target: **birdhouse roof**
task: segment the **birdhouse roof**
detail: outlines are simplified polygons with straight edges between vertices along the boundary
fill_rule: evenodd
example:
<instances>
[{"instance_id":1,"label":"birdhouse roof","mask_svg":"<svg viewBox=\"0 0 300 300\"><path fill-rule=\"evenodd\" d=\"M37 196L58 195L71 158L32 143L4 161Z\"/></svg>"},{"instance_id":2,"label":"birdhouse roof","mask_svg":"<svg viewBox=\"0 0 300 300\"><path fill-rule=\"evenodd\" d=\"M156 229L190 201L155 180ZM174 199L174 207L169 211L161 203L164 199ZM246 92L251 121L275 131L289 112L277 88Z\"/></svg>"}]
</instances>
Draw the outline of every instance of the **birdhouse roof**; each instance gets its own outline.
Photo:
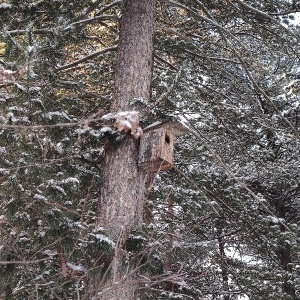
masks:
<instances>
[{"instance_id":1,"label":"birdhouse roof","mask_svg":"<svg viewBox=\"0 0 300 300\"><path fill-rule=\"evenodd\" d=\"M185 134L188 132L188 128L183 124L178 121L161 122L157 121L159 122L155 122L143 129L144 132L146 132L157 129L162 128L172 131L175 136L180 136Z\"/></svg>"}]
</instances>

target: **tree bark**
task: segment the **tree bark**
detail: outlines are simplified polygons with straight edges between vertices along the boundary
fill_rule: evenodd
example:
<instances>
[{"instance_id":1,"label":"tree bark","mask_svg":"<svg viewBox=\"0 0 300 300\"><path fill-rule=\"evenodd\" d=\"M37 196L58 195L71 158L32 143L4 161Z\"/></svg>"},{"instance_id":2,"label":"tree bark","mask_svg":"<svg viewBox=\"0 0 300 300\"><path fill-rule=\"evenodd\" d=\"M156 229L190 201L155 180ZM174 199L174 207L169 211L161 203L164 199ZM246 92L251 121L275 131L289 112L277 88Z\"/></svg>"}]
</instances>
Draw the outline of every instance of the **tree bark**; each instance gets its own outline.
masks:
<instances>
[{"instance_id":1,"label":"tree bark","mask_svg":"<svg viewBox=\"0 0 300 300\"><path fill-rule=\"evenodd\" d=\"M142 97L146 101L150 101L150 89L152 70L153 42L153 38L155 22L155 0L128 0L124 2L124 11L120 25L120 35L117 56L115 82L115 88L111 105L111 111L121 111L135 109L129 105L131 100L138 97ZM125 233L137 227L141 222L142 218L143 196L143 182L145 179L138 169L138 147L139 142L129 137L125 137L124 141L116 147L112 145L107 149L104 164L104 181L100 196L99 215L98 224L107 229L116 238L121 232Z\"/></svg>"},{"instance_id":2,"label":"tree bark","mask_svg":"<svg viewBox=\"0 0 300 300\"><path fill-rule=\"evenodd\" d=\"M296 293L294 285L294 281L293 274L291 266L292 266L292 254L291 252L290 245L286 244L287 245L281 245L278 250L278 254L281 266L285 271L286 272L284 281L282 287L284 292L289 296L291 300L296 300ZM279 218L286 220L287 218L285 209L284 204L278 201L279 202L276 206ZM281 223L280 225L280 229L282 233L286 233L286 228Z\"/></svg>"},{"instance_id":3,"label":"tree bark","mask_svg":"<svg viewBox=\"0 0 300 300\"><path fill-rule=\"evenodd\" d=\"M110 275L104 286L96 287L98 291L94 299L108 299L112 300L119 299L133 299L138 284L134 279L132 268L125 271L121 264L127 252L123 247L130 231L136 229L141 223L143 210L146 179L145 171L139 171L138 166L139 141L128 135L119 143L110 144L106 150L103 168L103 184L100 195L98 217L98 225L104 227L108 232L111 238L115 240L117 244L112 262ZM112 112L132 110L131 101L135 98L141 98L145 101L149 101L153 59L153 39L155 23L155 0L125 0L122 18L120 24L120 34L117 54L115 84L111 108Z\"/></svg>"},{"instance_id":4,"label":"tree bark","mask_svg":"<svg viewBox=\"0 0 300 300\"><path fill-rule=\"evenodd\" d=\"M149 101L150 97L150 88L152 72L153 56L153 38L155 23L155 6L156 0L126 0L124 3L124 13L120 25L120 35L117 54L115 85L114 98L111 106L112 110L127 110L130 106L130 101L134 98L141 97Z\"/></svg>"},{"instance_id":5,"label":"tree bark","mask_svg":"<svg viewBox=\"0 0 300 300\"><path fill-rule=\"evenodd\" d=\"M218 236L218 241L220 260L220 264L222 280L223 291L226 293L229 293L229 278L227 260L225 250L224 230L225 226L225 221L224 223L225 218L223 215L219 220L217 224ZM230 295L229 294L225 294L223 298L224 300L228 300L230 299Z\"/></svg>"}]
</instances>

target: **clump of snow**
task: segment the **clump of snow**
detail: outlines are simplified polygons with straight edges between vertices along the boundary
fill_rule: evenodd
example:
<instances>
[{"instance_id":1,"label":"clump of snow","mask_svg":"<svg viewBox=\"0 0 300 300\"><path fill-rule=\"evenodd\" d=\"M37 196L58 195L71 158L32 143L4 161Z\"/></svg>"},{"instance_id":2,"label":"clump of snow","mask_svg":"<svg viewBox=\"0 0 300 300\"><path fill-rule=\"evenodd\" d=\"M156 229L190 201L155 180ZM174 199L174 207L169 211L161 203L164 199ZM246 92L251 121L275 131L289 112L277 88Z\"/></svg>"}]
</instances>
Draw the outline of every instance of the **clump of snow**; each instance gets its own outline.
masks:
<instances>
[{"instance_id":1,"label":"clump of snow","mask_svg":"<svg viewBox=\"0 0 300 300\"><path fill-rule=\"evenodd\" d=\"M4 168L0 168L0 174L5 175L9 175L10 173L10 171Z\"/></svg>"},{"instance_id":2,"label":"clump of snow","mask_svg":"<svg viewBox=\"0 0 300 300\"><path fill-rule=\"evenodd\" d=\"M73 177L69 177L65 179L60 181L59 183L66 184L71 183L75 184L79 184L79 180L77 178Z\"/></svg>"},{"instance_id":3,"label":"clump of snow","mask_svg":"<svg viewBox=\"0 0 300 300\"><path fill-rule=\"evenodd\" d=\"M44 237L46 234L46 232L44 231L39 231L39 235L40 237Z\"/></svg>"},{"instance_id":4,"label":"clump of snow","mask_svg":"<svg viewBox=\"0 0 300 300\"><path fill-rule=\"evenodd\" d=\"M102 120L108 120L122 118L127 119L129 121L137 115L140 113L137 111L120 111L122 112L114 113L110 113L106 114L101 117Z\"/></svg>"},{"instance_id":5,"label":"clump of snow","mask_svg":"<svg viewBox=\"0 0 300 300\"><path fill-rule=\"evenodd\" d=\"M33 198L34 199L38 200L47 201L47 200L44 196L37 194L35 194Z\"/></svg>"},{"instance_id":6,"label":"clump of snow","mask_svg":"<svg viewBox=\"0 0 300 300\"><path fill-rule=\"evenodd\" d=\"M272 216L268 216L268 220L272 223L274 224L278 224L279 223L279 219L276 217Z\"/></svg>"},{"instance_id":7,"label":"clump of snow","mask_svg":"<svg viewBox=\"0 0 300 300\"><path fill-rule=\"evenodd\" d=\"M102 234L90 234L93 236L99 241L103 241L114 247L115 245L115 243L110 239L106 236Z\"/></svg>"},{"instance_id":8,"label":"clump of snow","mask_svg":"<svg viewBox=\"0 0 300 300\"><path fill-rule=\"evenodd\" d=\"M35 47L31 45L30 44L27 48L28 55L29 54L31 54L35 52Z\"/></svg>"},{"instance_id":9,"label":"clump of snow","mask_svg":"<svg viewBox=\"0 0 300 300\"><path fill-rule=\"evenodd\" d=\"M81 272L86 272L86 270L83 265L79 264L77 265L67 262L66 264L68 268L74 271Z\"/></svg>"},{"instance_id":10,"label":"clump of snow","mask_svg":"<svg viewBox=\"0 0 300 300\"><path fill-rule=\"evenodd\" d=\"M12 8L12 5L8 3L3 3L1 4L0 5L0 10L2 8L3 9L7 9Z\"/></svg>"},{"instance_id":11,"label":"clump of snow","mask_svg":"<svg viewBox=\"0 0 300 300\"><path fill-rule=\"evenodd\" d=\"M103 127L100 129L100 133L111 133L112 131L112 129L111 128L106 126L107 127Z\"/></svg>"},{"instance_id":12,"label":"clump of snow","mask_svg":"<svg viewBox=\"0 0 300 300\"><path fill-rule=\"evenodd\" d=\"M46 114L45 113L45 117L49 119L50 120L52 120L53 117L60 117L68 120L71 121L71 120L65 112L53 111L54 112L50 112Z\"/></svg>"},{"instance_id":13,"label":"clump of snow","mask_svg":"<svg viewBox=\"0 0 300 300\"><path fill-rule=\"evenodd\" d=\"M26 91L26 88L22 85L18 83L15 83L15 86L20 90L24 92Z\"/></svg>"},{"instance_id":14,"label":"clump of snow","mask_svg":"<svg viewBox=\"0 0 300 300\"><path fill-rule=\"evenodd\" d=\"M41 87L33 86L34 87L29 87L29 91L32 92L37 92L41 91L42 88ZM39 101L41 103L43 102L41 100L36 100L36 102Z\"/></svg>"},{"instance_id":15,"label":"clump of snow","mask_svg":"<svg viewBox=\"0 0 300 300\"><path fill-rule=\"evenodd\" d=\"M57 255L57 252L56 251L52 251L52 250L47 249L43 251L42 254L46 255L52 258L52 257Z\"/></svg>"},{"instance_id":16,"label":"clump of snow","mask_svg":"<svg viewBox=\"0 0 300 300\"><path fill-rule=\"evenodd\" d=\"M62 193L62 194L66 195L66 193L63 188L58 185L58 182L54 181L56 180L51 179L47 181L48 186Z\"/></svg>"},{"instance_id":17,"label":"clump of snow","mask_svg":"<svg viewBox=\"0 0 300 300\"><path fill-rule=\"evenodd\" d=\"M59 154L63 154L64 150L63 145L64 144L60 142L56 144L54 148L55 148L55 149Z\"/></svg>"},{"instance_id":18,"label":"clump of snow","mask_svg":"<svg viewBox=\"0 0 300 300\"><path fill-rule=\"evenodd\" d=\"M102 233L103 232L106 230L102 227L98 227L94 229L92 233L89 234L94 237L99 241L103 241L107 243L113 247L115 246L115 242L107 237L107 236Z\"/></svg>"}]
</instances>

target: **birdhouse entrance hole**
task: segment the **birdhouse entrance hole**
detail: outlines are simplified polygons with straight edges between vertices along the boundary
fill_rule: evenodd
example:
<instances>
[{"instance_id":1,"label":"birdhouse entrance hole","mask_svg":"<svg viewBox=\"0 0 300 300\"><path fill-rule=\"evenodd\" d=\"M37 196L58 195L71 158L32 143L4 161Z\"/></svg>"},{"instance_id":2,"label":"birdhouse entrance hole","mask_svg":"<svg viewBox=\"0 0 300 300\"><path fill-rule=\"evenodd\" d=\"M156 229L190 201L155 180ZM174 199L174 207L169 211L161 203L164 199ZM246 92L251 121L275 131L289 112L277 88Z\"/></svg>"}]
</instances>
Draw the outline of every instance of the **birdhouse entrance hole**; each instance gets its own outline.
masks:
<instances>
[{"instance_id":1,"label":"birdhouse entrance hole","mask_svg":"<svg viewBox=\"0 0 300 300\"><path fill-rule=\"evenodd\" d=\"M170 142L170 137L168 133L166 133L165 136L165 142L169 144Z\"/></svg>"}]
</instances>

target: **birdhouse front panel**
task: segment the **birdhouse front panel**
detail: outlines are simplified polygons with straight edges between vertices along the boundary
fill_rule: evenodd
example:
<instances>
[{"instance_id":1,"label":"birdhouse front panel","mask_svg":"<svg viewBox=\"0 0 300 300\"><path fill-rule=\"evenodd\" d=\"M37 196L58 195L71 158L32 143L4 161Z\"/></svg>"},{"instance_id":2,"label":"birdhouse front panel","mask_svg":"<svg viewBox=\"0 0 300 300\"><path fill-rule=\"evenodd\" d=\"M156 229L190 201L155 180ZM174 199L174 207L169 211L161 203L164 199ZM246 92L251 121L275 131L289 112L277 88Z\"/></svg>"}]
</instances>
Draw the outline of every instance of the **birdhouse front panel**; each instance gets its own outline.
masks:
<instances>
[{"instance_id":1,"label":"birdhouse front panel","mask_svg":"<svg viewBox=\"0 0 300 300\"><path fill-rule=\"evenodd\" d=\"M153 172L157 172L170 169L173 164L174 140L174 136L171 130L161 127L146 131L141 139L139 157L139 166L142 168L148 169Z\"/></svg>"}]
</instances>

